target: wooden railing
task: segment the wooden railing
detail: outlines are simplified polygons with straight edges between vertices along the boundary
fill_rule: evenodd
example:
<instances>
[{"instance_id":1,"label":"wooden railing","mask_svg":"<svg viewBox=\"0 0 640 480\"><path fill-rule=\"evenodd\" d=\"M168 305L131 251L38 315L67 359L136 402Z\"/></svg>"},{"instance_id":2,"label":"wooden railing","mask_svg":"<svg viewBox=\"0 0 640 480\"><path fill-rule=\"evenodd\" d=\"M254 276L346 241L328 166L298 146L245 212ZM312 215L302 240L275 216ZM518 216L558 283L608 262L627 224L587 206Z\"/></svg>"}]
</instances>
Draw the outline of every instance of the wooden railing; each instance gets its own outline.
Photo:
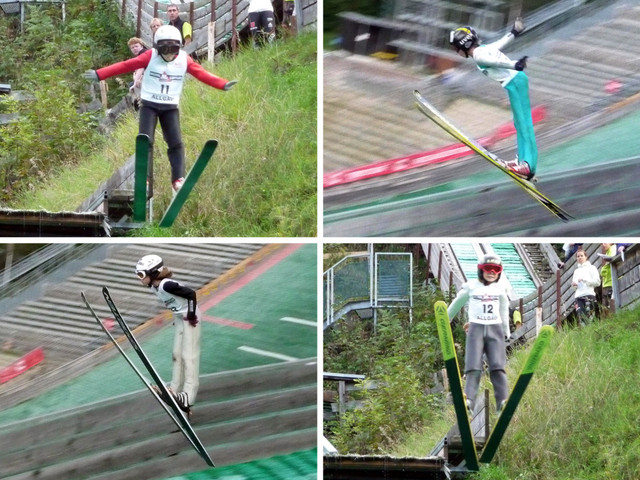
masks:
<instances>
[{"instance_id":1,"label":"wooden railing","mask_svg":"<svg viewBox=\"0 0 640 480\"><path fill-rule=\"evenodd\" d=\"M555 271L555 276L540 286L531 294L511 302L511 307L520 310L524 326L515 332L512 341L521 341L523 336L527 339L534 338L540 326L546 324L561 325L572 307L575 292L571 285L573 273L576 265L576 260L574 255L562 268ZM612 260L613 300L610 309L624 308L637 304L640 297L640 244L633 244L624 252L624 256L618 255ZM426 278L433 277L446 297L450 296L453 288L458 289L465 280L462 270L448 244L423 244L422 248L427 260ZM585 244L583 247L590 262L598 268L602 265L599 255L601 244Z\"/></svg>"},{"instance_id":2,"label":"wooden railing","mask_svg":"<svg viewBox=\"0 0 640 480\"><path fill-rule=\"evenodd\" d=\"M193 0L192 2L175 4L179 10L181 18L191 24L193 33L192 44L187 50L191 52L207 47L209 61L213 61L213 54L214 50L229 41L234 52L238 42L238 32L247 25L249 0ZM160 18L167 24L166 4L151 0L117 0L121 8L121 19L130 18L136 26L136 36L142 39L148 46L152 45L152 33L149 26L152 18ZM299 30L317 27L317 0L295 0Z\"/></svg>"}]
</instances>

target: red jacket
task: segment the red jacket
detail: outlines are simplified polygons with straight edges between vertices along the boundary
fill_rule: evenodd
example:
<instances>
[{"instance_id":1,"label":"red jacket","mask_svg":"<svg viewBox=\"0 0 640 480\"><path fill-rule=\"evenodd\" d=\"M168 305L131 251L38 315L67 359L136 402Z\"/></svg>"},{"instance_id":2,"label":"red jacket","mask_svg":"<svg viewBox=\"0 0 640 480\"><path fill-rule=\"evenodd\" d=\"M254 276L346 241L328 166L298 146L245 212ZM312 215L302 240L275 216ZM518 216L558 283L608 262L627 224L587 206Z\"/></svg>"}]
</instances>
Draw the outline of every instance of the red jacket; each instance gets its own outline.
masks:
<instances>
[{"instance_id":1,"label":"red jacket","mask_svg":"<svg viewBox=\"0 0 640 480\"><path fill-rule=\"evenodd\" d=\"M129 73L141 68L146 68L151 60L152 48L135 57L97 70L97 74L100 80L123 74ZM228 82L228 80L214 75L207 71L199 64L194 61L191 57L187 56L187 72L197 79L206 84L218 89L223 89Z\"/></svg>"}]
</instances>

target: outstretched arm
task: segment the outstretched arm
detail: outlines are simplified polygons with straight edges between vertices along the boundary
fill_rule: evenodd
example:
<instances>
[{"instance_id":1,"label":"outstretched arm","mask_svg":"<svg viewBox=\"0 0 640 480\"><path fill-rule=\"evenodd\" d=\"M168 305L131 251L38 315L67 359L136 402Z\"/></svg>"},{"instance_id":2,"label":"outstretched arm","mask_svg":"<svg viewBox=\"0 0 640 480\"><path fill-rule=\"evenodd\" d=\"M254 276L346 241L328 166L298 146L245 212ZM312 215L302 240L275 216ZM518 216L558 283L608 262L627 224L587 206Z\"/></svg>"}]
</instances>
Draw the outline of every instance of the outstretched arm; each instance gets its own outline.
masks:
<instances>
[{"instance_id":1,"label":"outstretched arm","mask_svg":"<svg viewBox=\"0 0 640 480\"><path fill-rule=\"evenodd\" d=\"M132 72L140 68L146 68L148 65L153 51L150 49L133 58L104 67L96 71L99 80L104 80L111 77Z\"/></svg>"},{"instance_id":2,"label":"outstretched arm","mask_svg":"<svg viewBox=\"0 0 640 480\"><path fill-rule=\"evenodd\" d=\"M238 82L234 81L229 81L221 77L216 76L204 69L201 65L194 61L191 57L187 57L187 72L202 82L217 89L228 90Z\"/></svg>"}]
</instances>

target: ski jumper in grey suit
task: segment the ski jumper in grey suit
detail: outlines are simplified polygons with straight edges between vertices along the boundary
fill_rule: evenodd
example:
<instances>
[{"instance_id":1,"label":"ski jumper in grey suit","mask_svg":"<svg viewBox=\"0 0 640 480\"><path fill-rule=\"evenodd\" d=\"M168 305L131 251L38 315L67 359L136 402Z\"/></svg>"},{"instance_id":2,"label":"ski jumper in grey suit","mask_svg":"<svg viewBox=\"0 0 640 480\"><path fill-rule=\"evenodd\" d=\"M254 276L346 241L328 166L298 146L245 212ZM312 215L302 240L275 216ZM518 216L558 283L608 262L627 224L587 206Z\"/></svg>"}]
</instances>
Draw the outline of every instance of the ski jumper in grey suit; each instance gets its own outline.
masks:
<instances>
[{"instance_id":1,"label":"ski jumper in grey suit","mask_svg":"<svg viewBox=\"0 0 640 480\"><path fill-rule=\"evenodd\" d=\"M449 318L453 318L468 302L469 308L469 328L467 332L465 360L465 373L466 377L465 392L467 399L471 401L471 407L474 407L483 368L483 353L486 354L497 407L508 397L507 379L505 370L506 360L506 352L505 339L509 337L508 297L504 288L499 282L485 284L479 280L473 279L463 285L461 290L451 303L448 309Z\"/></svg>"}]
</instances>

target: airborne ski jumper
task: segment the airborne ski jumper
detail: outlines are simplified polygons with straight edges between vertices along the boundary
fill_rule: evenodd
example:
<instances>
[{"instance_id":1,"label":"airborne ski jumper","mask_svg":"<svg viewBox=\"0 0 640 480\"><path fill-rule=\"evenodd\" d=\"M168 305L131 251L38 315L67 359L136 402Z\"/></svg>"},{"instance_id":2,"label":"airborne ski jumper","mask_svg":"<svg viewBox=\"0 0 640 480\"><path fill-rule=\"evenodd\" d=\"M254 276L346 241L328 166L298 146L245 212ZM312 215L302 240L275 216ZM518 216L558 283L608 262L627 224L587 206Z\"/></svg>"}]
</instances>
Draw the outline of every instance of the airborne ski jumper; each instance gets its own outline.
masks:
<instances>
[{"instance_id":1,"label":"airborne ski jumper","mask_svg":"<svg viewBox=\"0 0 640 480\"><path fill-rule=\"evenodd\" d=\"M502 261L496 254L485 254L478 262L478 278L466 282L448 308L448 315L451 320L468 302L468 312L469 322L464 325L466 333L465 369L466 381L464 392L466 396L467 407L472 411L474 407L483 369L483 353L486 354L489 367L490 378L493 385L497 411L501 410L509 394L505 369L506 363L506 348L505 341L510 335L508 310L509 302L505 289L499 281L502 273Z\"/></svg>"},{"instance_id":2,"label":"airborne ski jumper","mask_svg":"<svg viewBox=\"0 0 640 480\"><path fill-rule=\"evenodd\" d=\"M535 138L529 95L528 77L523 71L526 66L526 55L515 62L500 51L524 30L524 25L521 18L517 18L511 31L496 42L488 44L481 44L478 35L472 27L468 26L458 28L450 32L449 42L459 55L467 58L471 57L483 74L498 82L507 90L517 136L517 156L515 160L506 163L505 167L523 178L530 180L535 176L537 165L538 153Z\"/></svg>"},{"instance_id":3,"label":"airborne ski jumper","mask_svg":"<svg viewBox=\"0 0 640 480\"><path fill-rule=\"evenodd\" d=\"M136 266L136 274L144 286L148 287L163 303L165 307L173 312L175 331L173 350L173 367L170 391L178 404L185 412L190 413L190 409L195 401L199 385L200 340L201 336L201 327L196 292L192 289L172 279L173 272L168 268L164 266L162 258L157 255L146 255L139 260Z\"/></svg>"},{"instance_id":4,"label":"airborne ski jumper","mask_svg":"<svg viewBox=\"0 0 640 480\"><path fill-rule=\"evenodd\" d=\"M163 25L155 32L154 47L134 58L95 70L87 70L84 75L88 80L96 82L114 76L132 72L141 68L145 69L141 85L141 107L139 113L139 133L148 135L153 145L155 129L159 119L165 141L168 146L167 152L171 168L172 189L177 192L184 182L185 170L185 153L181 135L179 111L179 101L187 72L205 84L221 90L230 90L237 82L218 77L210 73L197 63L182 50L182 37L179 30L169 25Z\"/></svg>"}]
</instances>

